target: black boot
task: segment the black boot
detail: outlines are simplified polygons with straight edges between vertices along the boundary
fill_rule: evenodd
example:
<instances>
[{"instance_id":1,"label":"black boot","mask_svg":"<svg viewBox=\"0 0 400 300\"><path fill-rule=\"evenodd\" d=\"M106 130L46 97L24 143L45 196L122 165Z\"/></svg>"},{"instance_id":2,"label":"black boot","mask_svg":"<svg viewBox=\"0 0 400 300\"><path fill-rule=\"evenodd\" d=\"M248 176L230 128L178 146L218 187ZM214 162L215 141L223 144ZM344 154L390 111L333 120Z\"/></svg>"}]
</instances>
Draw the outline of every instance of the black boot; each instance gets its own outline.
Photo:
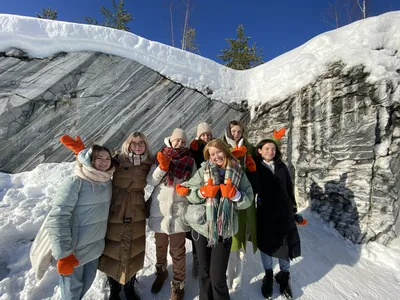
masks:
<instances>
[{"instance_id":1,"label":"black boot","mask_svg":"<svg viewBox=\"0 0 400 300\"><path fill-rule=\"evenodd\" d=\"M117 281L114 279L110 277L108 277L108 283L110 287L110 293L109 300L120 300L119 294L121 290L121 284Z\"/></svg>"},{"instance_id":2,"label":"black boot","mask_svg":"<svg viewBox=\"0 0 400 300\"><path fill-rule=\"evenodd\" d=\"M263 295L265 299L272 299L273 287L273 272L270 268L270 270L265 270L265 275L262 282L262 288L261 286L262 295Z\"/></svg>"},{"instance_id":3,"label":"black boot","mask_svg":"<svg viewBox=\"0 0 400 300\"><path fill-rule=\"evenodd\" d=\"M134 275L131 280L124 285L124 290L125 296L127 300L140 300L139 294L138 296L135 289L135 283L137 282L136 275Z\"/></svg>"},{"instance_id":4,"label":"black boot","mask_svg":"<svg viewBox=\"0 0 400 300\"><path fill-rule=\"evenodd\" d=\"M280 271L279 273L275 275L275 279L276 281L280 286L280 293L288 299L292 299L293 298L290 283L290 273L288 272Z\"/></svg>"}]
</instances>

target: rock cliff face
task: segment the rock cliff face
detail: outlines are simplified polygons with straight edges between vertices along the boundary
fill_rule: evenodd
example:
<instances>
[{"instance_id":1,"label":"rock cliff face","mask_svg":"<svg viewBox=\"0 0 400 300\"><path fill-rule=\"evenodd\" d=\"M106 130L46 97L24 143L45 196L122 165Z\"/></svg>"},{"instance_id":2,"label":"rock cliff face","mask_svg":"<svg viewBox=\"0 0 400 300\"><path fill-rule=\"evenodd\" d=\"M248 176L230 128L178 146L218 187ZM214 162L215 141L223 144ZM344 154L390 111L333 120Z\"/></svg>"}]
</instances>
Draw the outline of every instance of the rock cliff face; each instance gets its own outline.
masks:
<instances>
[{"instance_id":1,"label":"rock cliff face","mask_svg":"<svg viewBox=\"0 0 400 300\"><path fill-rule=\"evenodd\" d=\"M273 129L284 127L288 129L287 137L282 140L285 157L294 178L298 202L310 205L311 209L319 213L322 219L330 223L344 236L357 243L375 240L385 244L399 232L400 168L400 89L397 82L380 82L372 85L365 81L367 75L361 66L347 70L342 64L331 64L328 72L287 99L268 103L256 109L256 113L249 125L249 139L255 143L265 137L271 136Z\"/></svg>"},{"instance_id":2,"label":"rock cliff face","mask_svg":"<svg viewBox=\"0 0 400 300\"><path fill-rule=\"evenodd\" d=\"M183 127L187 132L189 137L194 137L198 121L206 121L213 125L215 136L220 136L228 122L233 119L245 119L249 114L244 110L234 109L225 104L210 100L202 94L169 80L150 69L133 61L115 56L93 52L61 53L53 57L42 59L29 58L21 51L14 49L0 55L0 172L19 172L32 169L41 162L57 162L74 159L72 153L60 144L59 137L64 134L80 135L84 141L102 144L114 149L118 149L126 137L133 131L143 131L149 138L153 150L157 150L162 146L164 138L170 135L174 127Z\"/></svg>"},{"instance_id":3,"label":"rock cliff face","mask_svg":"<svg viewBox=\"0 0 400 300\"><path fill-rule=\"evenodd\" d=\"M209 99L204 95L169 80L150 69L133 61L115 56L90 52L63 53L44 59L28 58L22 51L14 50L0 54L0 171L5 172L19 172L32 169L41 162L57 162L74 159L72 153L57 141L62 134L79 135L86 141L102 144L116 150L131 131L142 131L147 134L154 151L161 147L164 139L176 127L183 127L192 138L198 121L206 121L212 124L215 136L220 137L229 121L235 119L248 123L247 135L254 144L271 134L274 129L287 127L287 134L283 141L283 151L295 183L297 199L302 206L307 204L325 220L333 225L344 236L357 243L375 240L385 244L400 232L399 208L400 198L400 93L399 82L383 81L373 84L366 82L367 74L362 66L349 69L339 63L332 64L324 75L287 98L268 102L255 109L254 118L249 122L249 112L243 100L242 106L231 106Z\"/></svg>"}]
</instances>

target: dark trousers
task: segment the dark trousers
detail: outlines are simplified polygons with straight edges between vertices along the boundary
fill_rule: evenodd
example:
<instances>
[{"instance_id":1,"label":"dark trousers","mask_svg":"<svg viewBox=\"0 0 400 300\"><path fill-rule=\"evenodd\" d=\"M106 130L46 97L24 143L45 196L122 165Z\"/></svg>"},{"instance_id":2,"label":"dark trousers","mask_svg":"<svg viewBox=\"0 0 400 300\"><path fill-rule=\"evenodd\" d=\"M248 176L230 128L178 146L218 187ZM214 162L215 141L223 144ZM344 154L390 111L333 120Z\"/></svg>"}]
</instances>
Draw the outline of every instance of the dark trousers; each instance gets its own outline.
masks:
<instances>
[{"instance_id":1,"label":"dark trousers","mask_svg":"<svg viewBox=\"0 0 400 300\"><path fill-rule=\"evenodd\" d=\"M200 291L199 300L215 300L230 299L229 292L227 285L226 273L227 269L231 246L232 242L232 238L224 240L220 239L215 247L207 247L208 243L207 239L197 232L193 231L193 240L195 244L199 266L199 283Z\"/></svg>"},{"instance_id":2,"label":"dark trousers","mask_svg":"<svg viewBox=\"0 0 400 300\"><path fill-rule=\"evenodd\" d=\"M190 240L191 240L192 244L192 254L194 259L197 259L196 249L194 243L192 236L192 230L186 233L186 238ZM196 235L197 237L197 233L196 231Z\"/></svg>"}]
</instances>

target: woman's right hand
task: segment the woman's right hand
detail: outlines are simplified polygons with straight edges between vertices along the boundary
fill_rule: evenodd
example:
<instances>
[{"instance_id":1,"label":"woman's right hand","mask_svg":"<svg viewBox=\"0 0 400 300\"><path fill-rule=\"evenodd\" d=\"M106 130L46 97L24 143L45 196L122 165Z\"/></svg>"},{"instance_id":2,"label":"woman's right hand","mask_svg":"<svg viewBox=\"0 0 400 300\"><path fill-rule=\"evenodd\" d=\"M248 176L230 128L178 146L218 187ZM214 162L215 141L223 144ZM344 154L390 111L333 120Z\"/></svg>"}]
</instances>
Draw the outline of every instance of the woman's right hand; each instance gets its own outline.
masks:
<instances>
[{"instance_id":1,"label":"woman's right hand","mask_svg":"<svg viewBox=\"0 0 400 300\"><path fill-rule=\"evenodd\" d=\"M170 159L166 157L165 156L162 152L158 152L157 155L157 161L158 159L160 169L166 172L168 171L170 163Z\"/></svg>"},{"instance_id":2,"label":"woman's right hand","mask_svg":"<svg viewBox=\"0 0 400 300\"><path fill-rule=\"evenodd\" d=\"M213 185L213 179L209 177L207 185L200 187L200 194L205 198L215 198L220 188L220 186L218 185Z\"/></svg>"},{"instance_id":3,"label":"woman's right hand","mask_svg":"<svg viewBox=\"0 0 400 300\"><path fill-rule=\"evenodd\" d=\"M57 265L57 267L58 273L65 276L70 275L73 273L74 269L75 266L76 268L79 264L79 262L74 255L75 254L71 254L68 256L58 260Z\"/></svg>"}]
</instances>

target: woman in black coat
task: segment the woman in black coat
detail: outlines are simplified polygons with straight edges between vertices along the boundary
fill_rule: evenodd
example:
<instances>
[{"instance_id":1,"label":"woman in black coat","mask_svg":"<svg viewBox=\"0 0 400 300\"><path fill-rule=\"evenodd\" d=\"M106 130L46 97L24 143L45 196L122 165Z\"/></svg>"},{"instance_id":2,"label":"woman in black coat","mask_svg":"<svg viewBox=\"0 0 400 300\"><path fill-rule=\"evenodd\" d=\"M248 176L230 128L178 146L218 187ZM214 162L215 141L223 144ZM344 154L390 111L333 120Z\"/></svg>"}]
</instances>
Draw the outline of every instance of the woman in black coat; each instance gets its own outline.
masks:
<instances>
[{"instance_id":1,"label":"woman in black coat","mask_svg":"<svg viewBox=\"0 0 400 300\"><path fill-rule=\"evenodd\" d=\"M286 164L281 160L280 143L277 138L263 139L256 147L256 151L258 155L257 166L258 191L257 206L257 232L258 248L260 249L262 262L266 273L262 285L262 293L268 300L272 295L273 272L272 269L272 257L279 258L280 272L274 276L276 280L280 285L280 292L290 299L292 296L289 280L289 276L290 260L301 255L300 240L295 221L295 214L297 211L297 206L295 201L292 181Z\"/></svg>"}]
</instances>

